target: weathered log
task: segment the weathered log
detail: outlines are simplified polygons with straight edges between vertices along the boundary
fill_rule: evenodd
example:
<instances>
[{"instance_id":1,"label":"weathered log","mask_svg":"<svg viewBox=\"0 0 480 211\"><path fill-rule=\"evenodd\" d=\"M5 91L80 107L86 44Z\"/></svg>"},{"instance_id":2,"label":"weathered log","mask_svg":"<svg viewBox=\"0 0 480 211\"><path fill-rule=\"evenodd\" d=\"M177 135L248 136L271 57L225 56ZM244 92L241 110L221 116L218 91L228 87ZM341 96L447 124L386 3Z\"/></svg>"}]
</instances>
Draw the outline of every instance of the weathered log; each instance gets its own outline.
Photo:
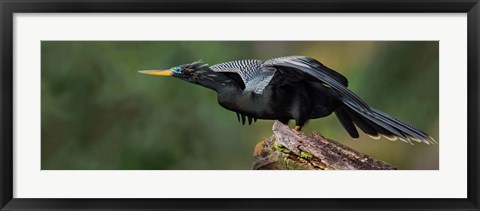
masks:
<instances>
[{"instance_id":1,"label":"weathered log","mask_svg":"<svg viewBox=\"0 0 480 211\"><path fill-rule=\"evenodd\" d=\"M298 170L302 169L325 170L395 170L397 168L385 162L373 158L365 154L356 151L348 147L331 140L325 138L317 132L313 132L310 136L292 129L286 125L276 121L273 126L273 136L265 139L263 146L256 154L255 161L252 165L252 169L257 170Z\"/></svg>"}]
</instances>

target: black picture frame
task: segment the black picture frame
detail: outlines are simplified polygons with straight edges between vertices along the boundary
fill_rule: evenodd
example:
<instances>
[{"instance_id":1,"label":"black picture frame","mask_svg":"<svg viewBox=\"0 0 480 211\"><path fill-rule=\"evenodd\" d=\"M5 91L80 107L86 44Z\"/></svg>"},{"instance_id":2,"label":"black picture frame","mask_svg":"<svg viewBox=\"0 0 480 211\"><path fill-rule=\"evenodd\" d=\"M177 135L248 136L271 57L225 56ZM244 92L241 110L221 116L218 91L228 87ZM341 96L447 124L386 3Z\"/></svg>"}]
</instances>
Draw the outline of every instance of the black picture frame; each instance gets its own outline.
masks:
<instances>
[{"instance_id":1,"label":"black picture frame","mask_svg":"<svg viewBox=\"0 0 480 211\"><path fill-rule=\"evenodd\" d=\"M54 209L87 209L106 210L129 209L137 210L148 209L170 210L201 209L205 210L219 209L254 210L281 209L294 210L317 209L368 209L408 209L479 210L479 185L478 181L479 163L478 100L479 62L479 18L480 6L478 0L411 0L407 1L389 0L380 1L376 0L302 0L298 1L292 0L223 1L219 0L144 0L140 1L130 0L96 0L84 1L78 0L68 1L46 0L0 0L1 18L1 46L2 54L0 58L1 70L1 124L0 165L0 210L39 209L49 210ZM118 12L127 13L133 12L138 13L184 13L188 12L199 13L206 12L217 13L221 12L236 13L259 12L274 13L282 12L311 13L338 13L342 12L353 13L467 13L468 23L468 156L468 197L464 199L39 199L13 198L13 158L12 154L13 134L13 26L13 13L116 13Z\"/></svg>"}]
</instances>

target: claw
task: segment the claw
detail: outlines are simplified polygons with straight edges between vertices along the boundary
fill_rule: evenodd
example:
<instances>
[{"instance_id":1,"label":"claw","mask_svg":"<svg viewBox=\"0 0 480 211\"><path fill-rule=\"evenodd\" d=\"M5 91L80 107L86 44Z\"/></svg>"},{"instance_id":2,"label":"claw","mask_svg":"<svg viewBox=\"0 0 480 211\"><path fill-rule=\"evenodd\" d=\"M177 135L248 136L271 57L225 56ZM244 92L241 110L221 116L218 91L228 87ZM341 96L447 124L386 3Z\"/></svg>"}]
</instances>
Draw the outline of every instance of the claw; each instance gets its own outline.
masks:
<instances>
[{"instance_id":1,"label":"claw","mask_svg":"<svg viewBox=\"0 0 480 211\"><path fill-rule=\"evenodd\" d=\"M245 124L246 119L245 121L245 115L241 114L242 124L242 125L246 125Z\"/></svg>"},{"instance_id":2,"label":"claw","mask_svg":"<svg viewBox=\"0 0 480 211\"><path fill-rule=\"evenodd\" d=\"M240 122L240 114L238 113L236 113L238 122Z\"/></svg>"},{"instance_id":3,"label":"claw","mask_svg":"<svg viewBox=\"0 0 480 211\"><path fill-rule=\"evenodd\" d=\"M250 126L252 123L252 117L249 117L248 115L248 122Z\"/></svg>"}]
</instances>

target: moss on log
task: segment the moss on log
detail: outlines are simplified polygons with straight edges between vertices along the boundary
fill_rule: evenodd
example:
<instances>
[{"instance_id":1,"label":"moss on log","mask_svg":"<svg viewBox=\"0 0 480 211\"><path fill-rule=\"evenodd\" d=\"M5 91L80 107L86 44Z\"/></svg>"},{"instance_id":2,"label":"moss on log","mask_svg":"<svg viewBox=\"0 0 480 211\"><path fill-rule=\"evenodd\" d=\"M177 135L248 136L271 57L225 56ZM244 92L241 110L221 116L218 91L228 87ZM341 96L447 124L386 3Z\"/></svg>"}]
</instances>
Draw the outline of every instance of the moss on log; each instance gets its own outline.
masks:
<instances>
[{"instance_id":1,"label":"moss on log","mask_svg":"<svg viewBox=\"0 0 480 211\"><path fill-rule=\"evenodd\" d=\"M395 170L397 168L385 162L373 158L365 154L356 151L348 147L331 140L325 138L317 132L307 135L301 132L296 131L277 121L273 124L273 136L265 139L263 146L259 152L255 156L255 160L252 165L252 169L257 170Z\"/></svg>"}]
</instances>

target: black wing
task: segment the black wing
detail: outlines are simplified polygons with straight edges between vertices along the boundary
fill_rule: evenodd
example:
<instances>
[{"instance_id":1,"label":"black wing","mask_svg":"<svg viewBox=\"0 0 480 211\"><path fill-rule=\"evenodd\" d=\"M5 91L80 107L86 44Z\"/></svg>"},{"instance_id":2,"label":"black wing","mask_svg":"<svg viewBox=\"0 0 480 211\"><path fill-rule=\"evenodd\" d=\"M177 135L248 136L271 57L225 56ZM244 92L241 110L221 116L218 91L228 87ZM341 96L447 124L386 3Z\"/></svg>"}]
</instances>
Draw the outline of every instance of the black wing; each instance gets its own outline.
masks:
<instances>
[{"instance_id":1,"label":"black wing","mask_svg":"<svg viewBox=\"0 0 480 211\"><path fill-rule=\"evenodd\" d=\"M366 112L371 114L371 110L368 105L355 94L348 89L347 88L348 82L346 78L340 74L329 68L325 66L316 60L308 57L302 56L289 56L283 57L276 58L266 61L263 65L266 67L271 67L275 68L280 71L282 71L282 67L289 67L290 69L297 70L296 73L309 76L319 81L337 92L343 101L347 101L353 103Z\"/></svg>"}]
</instances>

